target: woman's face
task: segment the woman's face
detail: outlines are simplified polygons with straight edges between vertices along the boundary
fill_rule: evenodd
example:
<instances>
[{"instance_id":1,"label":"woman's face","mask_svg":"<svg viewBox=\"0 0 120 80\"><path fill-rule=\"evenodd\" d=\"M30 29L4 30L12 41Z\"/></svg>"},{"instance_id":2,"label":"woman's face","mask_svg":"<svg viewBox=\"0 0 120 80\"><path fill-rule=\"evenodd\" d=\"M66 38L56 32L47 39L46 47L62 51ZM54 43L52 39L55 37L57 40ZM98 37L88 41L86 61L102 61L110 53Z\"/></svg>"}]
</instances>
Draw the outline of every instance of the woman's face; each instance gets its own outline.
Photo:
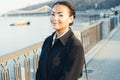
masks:
<instances>
[{"instance_id":1,"label":"woman's face","mask_svg":"<svg viewBox=\"0 0 120 80\"><path fill-rule=\"evenodd\" d=\"M72 21L73 23L73 16L70 16L70 12L69 8L63 5L60 5L58 4L54 6L52 10L50 19L51 23L53 26L53 28L59 31L65 32L63 31L66 31L69 27L69 25Z\"/></svg>"}]
</instances>

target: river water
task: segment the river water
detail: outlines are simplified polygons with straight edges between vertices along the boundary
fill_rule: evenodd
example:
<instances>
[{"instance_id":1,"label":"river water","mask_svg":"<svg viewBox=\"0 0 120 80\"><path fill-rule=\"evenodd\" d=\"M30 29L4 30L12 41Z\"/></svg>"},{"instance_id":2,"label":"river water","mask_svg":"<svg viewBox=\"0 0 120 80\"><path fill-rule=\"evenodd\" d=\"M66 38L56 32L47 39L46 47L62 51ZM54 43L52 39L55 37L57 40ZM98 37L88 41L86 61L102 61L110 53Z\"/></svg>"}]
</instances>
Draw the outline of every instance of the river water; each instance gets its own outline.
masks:
<instances>
[{"instance_id":1,"label":"river water","mask_svg":"<svg viewBox=\"0 0 120 80\"><path fill-rule=\"evenodd\" d=\"M49 16L28 16L24 17L0 17L0 56L14 52L20 50L29 46L35 44L39 42L44 41L44 39L54 31L51 25L49 20ZM10 26L10 24L12 24L16 22L18 22L19 21L30 21L30 25L22 26ZM75 23L72 27L73 30L77 30L81 28L81 26L84 26L84 24L79 24L79 19L77 19Z\"/></svg>"},{"instance_id":2,"label":"river water","mask_svg":"<svg viewBox=\"0 0 120 80\"><path fill-rule=\"evenodd\" d=\"M18 50L29 46L42 41L47 37L45 36L48 36L53 30L51 26L49 21L49 17L45 16L44 17L40 16L42 17L11 17L3 18L5 17L0 18L0 53L1 53L0 55L5 54L7 54ZM10 24L17 22L19 21L30 21L30 25L26 26L28 25L24 26L10 26Z\"/></svg>"}]
</instances>

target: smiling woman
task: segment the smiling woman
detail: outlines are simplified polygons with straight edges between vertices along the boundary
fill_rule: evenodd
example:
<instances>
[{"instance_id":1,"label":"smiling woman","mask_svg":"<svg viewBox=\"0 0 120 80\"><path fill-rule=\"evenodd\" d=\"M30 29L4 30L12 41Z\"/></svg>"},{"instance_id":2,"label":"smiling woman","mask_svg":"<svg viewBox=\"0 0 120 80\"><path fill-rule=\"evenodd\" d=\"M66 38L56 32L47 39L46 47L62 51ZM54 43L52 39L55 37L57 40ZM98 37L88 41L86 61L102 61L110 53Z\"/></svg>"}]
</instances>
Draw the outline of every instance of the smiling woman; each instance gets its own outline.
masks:
<instances>
[{"instance_id":1,"label":"smiling woman","mask_svg":"<svg viewBox=\"0 0 120 80\"><path fill-rule=\"evenodd\" d=\"M72 25L74 21L76 10L74 5L70 2L66 0L67 1L59 1L55 3L54 4L52 7L52 13L51 11L50 21L52 25L55 30L55 32L46 38L43 44L42 50L41 53L39 60L38 67L36 75L36 80L77 80L82 76L82 72L84 61L84 54L83 47L80 41L75 36L70 26L72 26Z\"/></svg>"}]
</instances>

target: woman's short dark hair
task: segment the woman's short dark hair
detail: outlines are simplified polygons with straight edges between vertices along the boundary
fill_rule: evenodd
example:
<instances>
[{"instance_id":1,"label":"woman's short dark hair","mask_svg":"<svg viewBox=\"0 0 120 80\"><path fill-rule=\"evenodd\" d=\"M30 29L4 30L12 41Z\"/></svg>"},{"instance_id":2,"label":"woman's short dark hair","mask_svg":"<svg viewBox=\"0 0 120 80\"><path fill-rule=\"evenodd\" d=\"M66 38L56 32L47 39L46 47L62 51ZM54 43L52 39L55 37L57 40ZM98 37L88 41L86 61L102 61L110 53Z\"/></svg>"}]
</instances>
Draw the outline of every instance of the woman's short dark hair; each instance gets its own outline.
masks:
<instances>
[{"instance_id":1,"label":"woman's short dark hair","mask_svg":"<svg viewBox=\"0 0 120 80\"><path fill-rule=\"evenodd\" d=\"M67 1L57 1L57 2L53 4L52 9L55 5L60 4L58 5L63 5L68 7L70 11L70 16L73 16L74 19L76 16L76 8L75 7L71 2ZM69 24L70 26L73 25L73 22Z\"/></svg>"}]
</instances>

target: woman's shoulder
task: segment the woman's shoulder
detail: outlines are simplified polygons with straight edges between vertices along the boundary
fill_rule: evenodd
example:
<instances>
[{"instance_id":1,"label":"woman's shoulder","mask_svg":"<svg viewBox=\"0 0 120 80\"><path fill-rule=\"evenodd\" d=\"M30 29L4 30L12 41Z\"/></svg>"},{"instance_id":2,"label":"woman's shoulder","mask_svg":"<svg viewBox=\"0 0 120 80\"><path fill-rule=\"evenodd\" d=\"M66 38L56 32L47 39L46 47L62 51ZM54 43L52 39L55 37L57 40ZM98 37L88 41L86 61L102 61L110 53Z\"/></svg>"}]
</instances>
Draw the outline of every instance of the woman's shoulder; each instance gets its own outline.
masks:
<instances>
[{"instance_id":1,"label":"woman's shoulder","mask_svg":"<svg viewBox=\"0 0 120 80\"><path fill-rule=\"evenodd\" d=\"M53 39L53 35L56 33L54 31L53 33L45 38L44 42L49 41L51 41Z\"/></svg>"},{"instance_id":2,"label":"woman's shoulder","mask_svg":"<svg viewBox=\"0 0 120 80\"><path fill-rule=\"evenodd\" d=\"M74 46L82 46L82 44L80 40L74 35L70 37L72 38L69 39L69 43Z\"/></svg>"}]
</instances>

